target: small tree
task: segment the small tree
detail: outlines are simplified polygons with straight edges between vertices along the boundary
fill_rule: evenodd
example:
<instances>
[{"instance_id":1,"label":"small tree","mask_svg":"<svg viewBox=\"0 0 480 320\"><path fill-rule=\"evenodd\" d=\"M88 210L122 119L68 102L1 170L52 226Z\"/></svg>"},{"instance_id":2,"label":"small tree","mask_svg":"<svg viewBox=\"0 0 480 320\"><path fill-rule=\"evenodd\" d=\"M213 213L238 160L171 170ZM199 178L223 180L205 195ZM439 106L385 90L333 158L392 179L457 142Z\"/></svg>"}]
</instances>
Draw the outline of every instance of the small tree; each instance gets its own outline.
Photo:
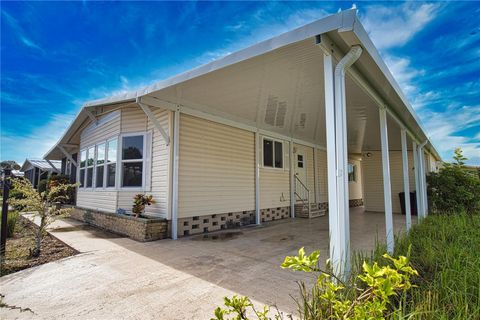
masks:
<instances>
[{"instance_id":1,"label":"small tree","mask_svg":"<svg viewBox=\"0 0 480 320\"><path fill-rule=\"evenodd\" d=\"M65 195L68 194L68 190L77 186L76 184L60 184L51 188L47 191L40 193L36 190L33 187L29 181L21 179L15 179L13 182L14 189L23 194L24 198L16 199L11 199L11 204L15 206L20 206L26 209L24 211L32 212L34 216L40 218L40 223L38 229L35 230L35 247L31 254L33 256L39 256L41 249L41 244L47 228L51 224L58 219L68 216L71 210L72 209L60 208L56 208L55 203L60 202L64 202L68 200Z\"/></svg>"},{"instance_id":2,"label":"small tree","mask_svg":"<svg viewBox=\"0 0 480 320\"><path fill-rule=\"evenodd\" d=\"M453 163L444 163L444 167L437 173L433 172L427 177L428 187L428 194L431 201L432 211L438 213L457 213L464 212L471 214L480 211L480 179L475 175L468 171L465 166L465 162L467 159L459 147L454 152Z\"/></svg>"}]
</instances>

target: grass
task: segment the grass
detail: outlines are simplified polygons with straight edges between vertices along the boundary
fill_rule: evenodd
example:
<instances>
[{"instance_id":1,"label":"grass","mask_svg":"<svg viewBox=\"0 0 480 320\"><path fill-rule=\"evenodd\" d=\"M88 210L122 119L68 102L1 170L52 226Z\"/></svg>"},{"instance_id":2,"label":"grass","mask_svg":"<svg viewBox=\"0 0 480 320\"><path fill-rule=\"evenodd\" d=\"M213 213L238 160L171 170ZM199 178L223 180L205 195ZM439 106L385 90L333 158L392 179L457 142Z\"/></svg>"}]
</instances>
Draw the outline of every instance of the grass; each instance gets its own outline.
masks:
<instances>
[{"instance_id":1,"label":"grass","mask_svg":"<svg viewBox=\"0 0 480 320\"><path fill-rule=\"evenodd\" d=\"M431 320L435 319L470 320L480 320L480 215L473 215L458 214L454 215L430 215L421 223L414 226L409 234L405 234L396 238L394 256L404 255L409 256L412 267L418 271L420 276L414 281L416 287L410 290L407 295L398 302L398 313L403 316L394 319L422 319ZM386 251L384 245L379 245L368 260L381 261L381 255ZM361 261L365 260L365 256L357 255L354 269L358 270Z\"/></svg>"}]
</instances>

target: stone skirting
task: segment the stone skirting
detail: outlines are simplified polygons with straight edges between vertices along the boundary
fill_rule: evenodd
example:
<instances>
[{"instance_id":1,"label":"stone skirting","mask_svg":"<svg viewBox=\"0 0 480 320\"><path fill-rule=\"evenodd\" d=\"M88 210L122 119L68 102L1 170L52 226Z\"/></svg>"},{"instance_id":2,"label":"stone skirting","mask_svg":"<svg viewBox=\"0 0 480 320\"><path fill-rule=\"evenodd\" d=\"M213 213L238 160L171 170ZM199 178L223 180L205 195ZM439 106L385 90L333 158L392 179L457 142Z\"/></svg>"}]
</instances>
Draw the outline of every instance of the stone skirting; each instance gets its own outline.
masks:
<instances>
[{"instance_id":1,"label":"stone skirting","mask_svg":"<svg viewBox=\"0 0 480 320\"><path fill-rule=\"evenodd\" d=\"M178 218L178 237L193 235L227 229L237 228L243 226L255 224L255 210L251 210L247 211L243 211L208 215L188 217L189 218ZM277 208L261 209L260 213L262 222L272 221L281 219L290 218L290 207L279 207Z\"/></svg>"},{"instance_id":2,"label":"stone skirting","mask_svg":"<svg viewBox=\"0 0 480 320\"><path fill-rule=\"evenodd\" d=\"M78 220L114 233L127 236L135 240L144 242L162 239L169 237L168 227L169 223L166 219L157 218L153 219L139 218L111 213L102 212L94 210L74 207L70 215L71 218Z\"/></svg>"},{"instance_id":3,"label":"stone skirting","mask_svg":"<svg viewBox=\"0 0 480 320\"><path fill-rule=\"evenodd\" d=\"M363 206L363 199L353 199L349 200L349 207L354 207Z\"/></svg>"}]
</instances>

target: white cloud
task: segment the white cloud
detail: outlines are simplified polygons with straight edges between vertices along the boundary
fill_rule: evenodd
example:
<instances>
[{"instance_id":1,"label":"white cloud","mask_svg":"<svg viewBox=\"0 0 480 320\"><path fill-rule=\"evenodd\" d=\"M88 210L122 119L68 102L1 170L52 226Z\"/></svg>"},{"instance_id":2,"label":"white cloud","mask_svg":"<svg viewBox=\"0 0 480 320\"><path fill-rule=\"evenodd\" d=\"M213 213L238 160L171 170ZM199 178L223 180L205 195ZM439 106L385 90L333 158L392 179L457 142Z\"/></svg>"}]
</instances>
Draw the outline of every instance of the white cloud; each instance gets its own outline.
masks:
<instances>
[{"instance_id":1,"label":"white cloud","mask_svg":"<svg viewBox=\"0 0 480 320\"><path fill-rule=\"evenodd\" d=\"M412 84L412 80L413 80L417 77L424 75L425 71L421 69L416 69L411 66L410 58L404 57L400 58L390 55L386 55L384 60L392 74L401 87L404 93L408 96L410 96L417 92L417 88Z\"/></svg>"},{"instance_id":2,"label":"white cloud","mask_svg":"<svg viewBox=\"0 0 480 320\"><path fill-rule=\"evenodd\" d=\"M15 158L21 155L30 158L42 158L44 154L54 146L65 131L75 116L66 112L61 114L55 114L51 116L50 120L40 127L36 128L26 135L22 135L17 132L13 133L6 132L2 132L1 138L2 152L2 160L14 160L21 164L26 159L20 158ZM8 152L5 152L7 148L8 146Z\"/></svg>"},{"instance_id":3,"label":"white cloud","mask_svg":"<svg viewBox=\"0 0 480 320\"><path fill-rule=\"evenodd\" d=\"M20 25L16 19L6 12L7 11L2 10L1 13L8 25L13 29L21 43L30 48L36 49L44 53L44 51L40 46L27 36L24 30Z\"/></svg>"},{"instance_id":4,"label":"white cloud","mask_svg":"<svg viewBox=\"0 0 480 320\"><path fill-rule=\"evenodd\" d=\"M469 158L468 163L478 165L480 165L480 133L471 138L460 135L458 131L465 130L478 126L480 122L480 105L474 106L465 106L458 108L451 106L444 112L426 111L424 117L426 130L435 144L445 161L450 161L453 155L453 150L458 147L462 148L466 157Z\"/></svg>"},{"instance_id":5,"label":"white cloud","mask_svg":"<svg viewBox=\"0 0 480 320\"><path fill-rule=\"evenodd\" d=\"M439 4L425 3L406 2L399 6L384 6L380 5L366 6L364 15L360 10L361 20L377 48L383 49L401 46L408 42L414 35L420 31L431 21L435 18L441 6Z\"/></svg>"}]
</instances>

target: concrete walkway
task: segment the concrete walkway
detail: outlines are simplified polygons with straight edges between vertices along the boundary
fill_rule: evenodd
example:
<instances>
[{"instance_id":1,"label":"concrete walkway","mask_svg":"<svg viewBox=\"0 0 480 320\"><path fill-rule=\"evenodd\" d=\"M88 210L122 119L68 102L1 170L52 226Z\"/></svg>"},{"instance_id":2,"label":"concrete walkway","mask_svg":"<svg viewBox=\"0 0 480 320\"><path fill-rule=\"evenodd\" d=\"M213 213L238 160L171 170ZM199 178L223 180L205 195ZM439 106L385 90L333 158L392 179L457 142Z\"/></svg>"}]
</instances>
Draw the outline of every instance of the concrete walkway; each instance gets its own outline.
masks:
<instances>
[{"instance_id":1,"label":"concrete walkway","mask_svg":"<svg viewBox=\"0 0 480 320\"><path fill-rule=\"evenodd\" d=\"M209 234L206 238L200 236L185 238L175 241L169 240L141 243L92 228L73 220L57 221L52 234L81 252L79 255L26 270L0 278L0 293L5 295L4 302L10 305L32 309L34 313L0 308L0 319L211 319L215 307L223 303L223 297L235 294L246 295L260 304L275 304L283 311L290 313L296 310L296 304L289 295L297 295L297 280L309 280L312 276L280 269L280 265L286 255L293 255L303 245L307 250L320 249L324 259L328 254L328 217L323 217L310 220L298 219L267 223L262 226ZM354 250L372 250L377 236L380 242L385 240L384 217L382 213L364 213L360 207L351 211L351 242ZM404 228L404 216L394 215L396 233Z\"/></svg>"}]
</instances>

